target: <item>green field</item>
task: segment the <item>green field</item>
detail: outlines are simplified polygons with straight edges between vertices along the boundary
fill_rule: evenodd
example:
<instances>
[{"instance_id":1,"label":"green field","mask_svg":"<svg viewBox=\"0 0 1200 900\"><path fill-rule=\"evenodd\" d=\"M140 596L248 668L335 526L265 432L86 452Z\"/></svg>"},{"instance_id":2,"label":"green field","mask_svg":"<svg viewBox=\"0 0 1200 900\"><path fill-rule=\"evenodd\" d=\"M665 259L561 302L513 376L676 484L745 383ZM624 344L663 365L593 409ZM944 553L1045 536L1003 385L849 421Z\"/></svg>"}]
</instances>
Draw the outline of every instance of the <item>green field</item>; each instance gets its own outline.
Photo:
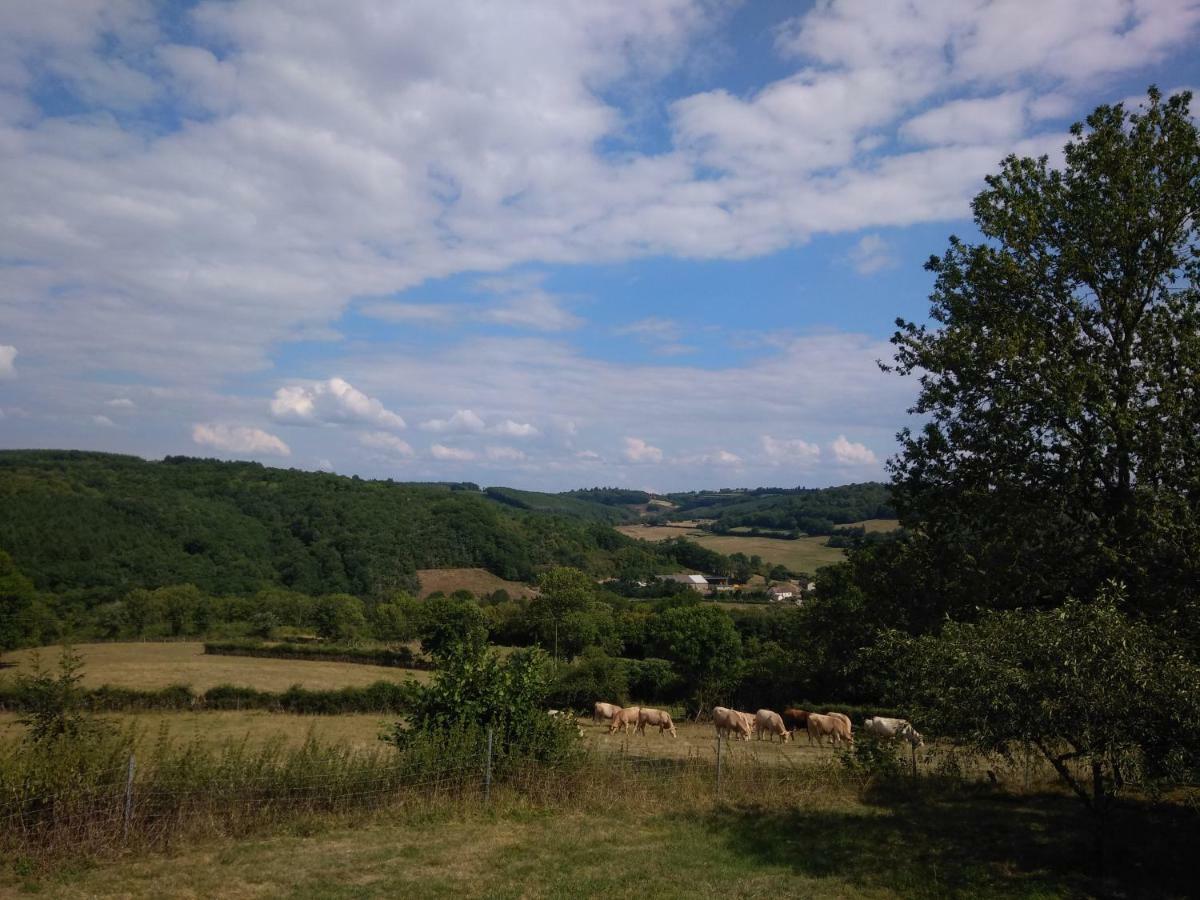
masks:
<instances>
[{"instance_id":1,"label":"green field","mask_svg":"<svg viewBox=\"0 0 1200 900\"><path fill-rule=\"evenodd\" d=\"M378 681L429 680L428 671L336 662L268 659L204 654L202 642L134 642L119 643L79 644L74 648L83 658L84 687L112 686L144 690L184 684L200 692L219 685L249 686L262 691L281 692L295 684L312 689L331 689L368 685ZM36 655L44 668L54 671L59 655L59 647L45 647L38 650L23 650L5 654L5 660L17 666L0 672L0 679L31 670Z\"/></svg>"},{"instance_id":2,"label":"green field","mask_svg":"<svg viewBox=\"0 0 1200 900\"><path fill-rule=\"evenodd\" d=\"M782 565L790 570L812 573L819 567L843 561L846 555L843 550L825 546L827 538L823 536L807 537L791 540L735 535L717 535L691 527L630 525L617 527L619 531L628 536L652 542L656 542L676 537L685 537L705 547L724 554L739 552L748 556L759 555L766 563Z\"/></svg>"}]
</instances>

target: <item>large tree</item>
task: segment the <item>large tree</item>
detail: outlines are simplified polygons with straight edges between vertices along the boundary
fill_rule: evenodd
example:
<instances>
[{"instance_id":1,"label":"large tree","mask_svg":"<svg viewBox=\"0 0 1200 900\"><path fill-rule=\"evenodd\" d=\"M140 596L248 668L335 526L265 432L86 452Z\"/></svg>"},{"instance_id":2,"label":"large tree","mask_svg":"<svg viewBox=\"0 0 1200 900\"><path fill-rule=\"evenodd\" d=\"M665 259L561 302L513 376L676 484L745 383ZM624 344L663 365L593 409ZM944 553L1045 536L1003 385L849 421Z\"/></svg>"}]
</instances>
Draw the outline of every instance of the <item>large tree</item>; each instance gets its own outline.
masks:
<instances>
[{"instance_id":1,"label":"large tree","mask_svg":"<svg viewBox=\"0 0 1200 900\"><path fill-rule=\"evenodd\" d=\"M1073 130L1059 170L1042 159L1008 157L972 204L980 243L951 239L947 252L926 264L936 277L929 324L897 320L895 370L921 380L915 411L925 424L901 433L902 451L891 463L894 496L902 522L914 531L914 554L933 575L929 603L955 615L979 606L1055 606L1068 596L1092 597L1109 577L1124 581L1136 610L1197 630L1193 596L1200 579L1200 143L1186 92L1164 100L1154 88L1134 113L1118 105L1100 107Z\"/></svg>"}]
</instances>

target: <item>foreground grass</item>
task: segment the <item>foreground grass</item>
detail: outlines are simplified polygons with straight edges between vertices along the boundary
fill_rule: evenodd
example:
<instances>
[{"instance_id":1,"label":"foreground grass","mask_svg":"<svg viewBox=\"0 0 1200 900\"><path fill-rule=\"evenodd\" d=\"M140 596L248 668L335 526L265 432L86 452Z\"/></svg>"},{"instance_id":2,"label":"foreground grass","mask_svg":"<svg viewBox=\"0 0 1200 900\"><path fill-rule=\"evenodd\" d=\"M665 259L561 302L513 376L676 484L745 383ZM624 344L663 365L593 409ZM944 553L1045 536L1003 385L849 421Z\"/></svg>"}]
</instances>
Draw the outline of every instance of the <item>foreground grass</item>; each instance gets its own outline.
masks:
<instances>
[{"instance_id":1,"label":"foreground grass","mask_svg":"<svg viewBox=\"0 0 1200 900\"><path fill-rule=\"evenodd\" d=\"M1191 896L1190 850L1200 835L1194 817L1176 809L1127 811L1104 878L1090 875L1088 826L1071 800L1055 794L1016 798L981 790L874 791L858 799L834 791L801 804L709 805L665 797L653 808L619 801L585 808L530 808L515 796L501 795L490 810L476 807L408 814L380 811L348 819L303 822L237 843L211 841L164 853L9 881L13 893L39 893L61 897L312 897L717 897L740 896L928 897Z\"/></svg>"},{"instance_id":2,"label":"foreground grass","mask_svg":"<svg viewBox=\"0 0 1200 900\"><path fill-rule=\"evenodd\" d=\"M136 642L74 645L83 659L84 687L112 686L135 689L157 689L178 684L190 685L195 691L204 691L219 685L250 686L262 691L282 692L296 683L311 689L330 689L366 686L381 680L401 682L411 678L427 682L431 674L426 671L312 660L286 660L206 655L201 642ZM0 672L0 679L30 671L37 653L44 667L53 668L59 657L59 647L45 647L35 650L24 650L6 654L5 661L17 664Z\"/></svg>"}]
</instances>

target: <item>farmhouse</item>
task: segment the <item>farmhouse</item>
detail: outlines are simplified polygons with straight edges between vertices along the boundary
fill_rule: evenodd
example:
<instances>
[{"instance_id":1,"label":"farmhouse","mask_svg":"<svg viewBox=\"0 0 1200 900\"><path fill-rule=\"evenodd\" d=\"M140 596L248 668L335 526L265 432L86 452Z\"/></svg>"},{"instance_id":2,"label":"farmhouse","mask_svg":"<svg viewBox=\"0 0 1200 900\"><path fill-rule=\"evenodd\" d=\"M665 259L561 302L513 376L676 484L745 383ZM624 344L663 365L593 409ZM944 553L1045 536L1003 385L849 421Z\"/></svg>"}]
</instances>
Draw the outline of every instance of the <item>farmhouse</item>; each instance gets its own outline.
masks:
<instances>
[{"instance_id":1,"label":"farmhouse","mask_svg":"<svg viewBox=\"0 0 1200 900\"><path fill-rule=\"evenodd\" d=\"M708 593L710 590L709 581L702 575L690 573L679 573L671 575L664 576L665 580L670 580L687 586L701 593Z\"/></svg>"},{"instance_id":2,"label":"farmhouse","mask_svg":"<svg viewBox=\"0 0 1200 900\"><path fill-rule=\"evenodd\" d=\"M769 600L773 602L780 602L792 600L796 600L800 595L801 591L798 585L791 583L782 583L773 585L767 589L766 593Z\"/></svg>"}]
</instances>

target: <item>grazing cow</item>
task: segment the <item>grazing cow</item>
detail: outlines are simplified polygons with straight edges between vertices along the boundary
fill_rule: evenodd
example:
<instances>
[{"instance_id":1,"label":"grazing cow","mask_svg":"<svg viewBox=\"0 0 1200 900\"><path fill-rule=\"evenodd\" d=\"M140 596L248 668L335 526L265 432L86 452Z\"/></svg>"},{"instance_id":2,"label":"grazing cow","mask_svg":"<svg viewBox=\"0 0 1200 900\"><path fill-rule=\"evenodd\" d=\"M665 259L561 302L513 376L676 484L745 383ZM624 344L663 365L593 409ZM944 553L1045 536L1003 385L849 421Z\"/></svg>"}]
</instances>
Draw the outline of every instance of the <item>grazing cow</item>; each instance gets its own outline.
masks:
<instances>
[{"instance_id":1,"label":"grazing cow","mask_svg":"<svg viewBox=\"0 0 1200 900\"><path fill-rule=\"evenodd\" d=\"M632 707L619 709L613 714L609 730L610 735L620 730L629 731L632 727L636 732L640 711L640 707Z\"/></svg>"},{"instance_id":2,"label":"grazing cow","mask_svg":"<svg viewBox=\"0 0 1200 900\"><path fill-rule=\"evenodd\" d=\"M757 726L755 715L747 712L735 711L743 720L746 724L748 729L748 734L746 738L748 740L750 735L755 734Z\"/></svg>"},{"instance_id":3,"label":"grazing cow","mask_svg":"<svg viewBox=\"0 0 1200 900\"><path fill-rule=\"evenodd\" d=\"M843 741L853 745L853 739L848 721L843 715L824 715L813 713L808 717L807 728L810 744L815 737L819 745L826 736L830 737L832 744L837 744Z\"/></svg>"},{"instance_id":4,"label":"grazing cow","mask_svg":"<svg viewBox=\"0 0 1200 900\"><path fill-rule=\"evenodd\" d=\"M611 720L615 712L621 709L619 705L603 702L595 702L594 707L593 720L595 724L606 720Z\"/></svg>"},{"instance_id":5,"label":"grazing cow","mask_svg":"<svg viewBox=\"0 0 1200 900\"><path fill-rule=\"evenodd\" d=\"M909 742L913 748L923 746L924 742L922 736L907 720L883 717L868 717L864 722L863 728L868 733L876 737L888 740L899 737Z\"/></svg>"},{"instance_id":6,"label":"grazing cow","mask_svg":"<svg viewBox=\"0 0 1200 900\"><path fill-rule=\"evenodd\" d=\"M789 708L784 710L781 716L782 720L789 731L806 730L809 712L796 708Z\"/></svg>"},{"instance_id":7,"label":"grazing cow","mask_svg":"<svg viewBox=\"0 0 1200 900\"><path fill-rule=\"evenodd\" d=\"M713 708L713 721L718 737L727 736L731 733L748 740L750 733L750 729L748 724L741 714L734 710L718 706Z\"/></svg>"},{"instance_id":8,"label":"grazing cow","mask_svg":"<svg viewBox=\"0 0 1200 900\"><path fill-rule=\"evenodd\" d=\"M785 727L781 716L773 711L766 709L759 709L755 715L757 736L761 740L764 733L768 734L772 742L777 735L785 742L792 737Z\"/></svg>"},{"instance_id":9,"label":"grazing cow","mask_svg":"<svg viewBox=\"0 0 1200 900\"><path fill-rule=\"evenodd\" d=\"M665 731L669 732L674 739L677 735L671 716L665 711L646 708L640 708L636 730L644 736L646 725L658 726L661 734Z\"/></svg>"}]
</instances>

